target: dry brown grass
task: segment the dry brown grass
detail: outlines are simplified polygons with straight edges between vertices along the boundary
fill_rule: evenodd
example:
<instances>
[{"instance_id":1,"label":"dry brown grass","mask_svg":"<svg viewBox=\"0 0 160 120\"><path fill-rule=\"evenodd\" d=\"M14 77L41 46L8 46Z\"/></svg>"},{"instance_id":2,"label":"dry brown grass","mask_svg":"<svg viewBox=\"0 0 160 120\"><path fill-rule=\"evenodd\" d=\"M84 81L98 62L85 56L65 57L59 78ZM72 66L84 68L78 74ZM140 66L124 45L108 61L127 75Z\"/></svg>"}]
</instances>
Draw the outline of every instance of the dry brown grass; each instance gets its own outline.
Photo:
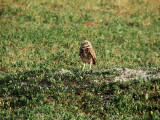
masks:
<instances>
[{"instance_id":1,"label":"dry brown grass","mask_svg":"<svg viewBox=\"0 0 160 120\"><path fill-rule=\"evenodd\" d=\"M160 1L158 0L151 0L153 1L147 0L139 0L141 1L135 0L137 1L132 2L129 0L116 0L112 2L116 7L109 10L109 12L115 15L115 16L119 16L120 17L124 20L132 23L132 22L136 21L133 19L135 18L130 16L138 15L139 18L138 23L144 26L148 26L152 24L153 21L152 20L149 15L148 17L146 14L154 13L151 15L158 15L159 13ZM143 18L143 20L139 20L142 18Z\"/></svg>"},{"instance_id":2,"label":"dry brown grass","mask_svg":"<svg viewBox=\"0 0 160 120\"><path fill-rule=\"evenodd\" d=\"M116 9L115 12L116 14L121 15L127 14L129 15L135 13L133 12L141 11L141 14L139 15L143 15L143 12L152 12L156 14L157 14L158 11L159 13L158 9L160 6L160 1L158 0L151 0L153 1L149 0L139 0L141 1L135 0L137 1L132 2L129 0L116 0L112 3L118 7L117 11Z\"/></svg>"}]
</instances>

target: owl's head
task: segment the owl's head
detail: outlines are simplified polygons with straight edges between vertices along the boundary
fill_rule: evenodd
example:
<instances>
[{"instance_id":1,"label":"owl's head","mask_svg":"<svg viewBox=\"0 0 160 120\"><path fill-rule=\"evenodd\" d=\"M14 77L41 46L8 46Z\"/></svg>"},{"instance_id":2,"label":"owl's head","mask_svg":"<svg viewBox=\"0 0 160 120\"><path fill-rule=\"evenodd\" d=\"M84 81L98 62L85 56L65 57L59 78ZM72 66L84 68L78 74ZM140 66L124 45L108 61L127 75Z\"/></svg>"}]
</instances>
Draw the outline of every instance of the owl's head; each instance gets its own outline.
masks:
<instances>
[{"instance_id":1,"label":"owl's head","mask_svg":"<svg viewBox=\"0 0 160 120\"><path fill-rule=\"evenodd\" d=\"M82 48L83 47L92 48L92 47L91 43L87 40L83 40L81 43Z\"/></svg>"}]
</instances>

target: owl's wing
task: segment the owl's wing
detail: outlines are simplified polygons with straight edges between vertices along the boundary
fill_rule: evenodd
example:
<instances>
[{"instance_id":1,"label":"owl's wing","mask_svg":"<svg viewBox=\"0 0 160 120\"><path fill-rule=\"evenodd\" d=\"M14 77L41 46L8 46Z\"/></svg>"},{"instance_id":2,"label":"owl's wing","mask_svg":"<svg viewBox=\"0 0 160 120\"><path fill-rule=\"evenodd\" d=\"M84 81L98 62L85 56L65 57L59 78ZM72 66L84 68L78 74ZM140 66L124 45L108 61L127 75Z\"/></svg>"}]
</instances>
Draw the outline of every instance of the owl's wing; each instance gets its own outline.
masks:
<instances>
[{"instance_id":1,"label":"owl's wing","mask_svg":"<svg viewBox=\"0 0 160 120\"><path fill-rule=\"evenodd\" d=\"M82 57L83 53L83 51L81 47L79 50L79 56Z\"/></svg>"},{"instance_id":2,"label":"owl's wing","mask_svg":"<svg viewBox=\"0 0 160 120\"><path fill-rule=\"evenodd\" d=\"M96 56L95 52L93 48L89 48L89 51L93 61L93 64L96 65Z\"/></svg>"}]
</instances>

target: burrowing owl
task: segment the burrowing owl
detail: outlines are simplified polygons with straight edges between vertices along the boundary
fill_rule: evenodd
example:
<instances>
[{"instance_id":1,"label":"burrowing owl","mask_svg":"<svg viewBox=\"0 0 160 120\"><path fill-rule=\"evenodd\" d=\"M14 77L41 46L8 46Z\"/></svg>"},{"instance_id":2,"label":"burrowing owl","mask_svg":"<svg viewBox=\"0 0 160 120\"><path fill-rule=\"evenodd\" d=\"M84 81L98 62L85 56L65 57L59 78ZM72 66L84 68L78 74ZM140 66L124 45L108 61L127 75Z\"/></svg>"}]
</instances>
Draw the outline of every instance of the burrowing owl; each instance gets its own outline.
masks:
<instances>
[{"instance_id":1,"label":"burrowing owl","mask_svg":"<svg viewBox=\"0 0 160 120\"><path fill-rule=\"evenodd\" d=\"M83 62L83 66L82 71L84 71L85 65L87 63L91 64L90 65L90 69L91 71L91 66L92 64L96 65L96 55L94 49L92 47L91 43L89 41L85 40L81 42L81 47L80 48L79 55L81 58Z\"/></svg>"}]
</instances>

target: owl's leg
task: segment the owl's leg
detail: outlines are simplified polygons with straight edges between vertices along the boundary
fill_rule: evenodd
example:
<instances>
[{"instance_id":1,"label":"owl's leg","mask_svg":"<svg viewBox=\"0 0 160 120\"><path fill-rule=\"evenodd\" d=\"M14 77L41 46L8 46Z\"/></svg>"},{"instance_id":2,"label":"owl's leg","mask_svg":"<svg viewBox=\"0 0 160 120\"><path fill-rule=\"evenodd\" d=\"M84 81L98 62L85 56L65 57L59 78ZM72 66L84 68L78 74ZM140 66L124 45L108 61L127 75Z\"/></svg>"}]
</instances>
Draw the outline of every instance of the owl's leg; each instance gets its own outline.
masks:
<instances>
[{"instance_id":1,"label":"owl's leg","mask_svg":"<svg viewBox=\"0 0 160 120\"><path fill-rule=\"evenodd\" d=\"M91 66L92 68L92 62L90 62L90 70L92 70Z\"/></svg>"},{"instance_id":2,"label":"owl's leg","mask_svg":"<svg viewBox=\"0 0 160 120\"><path fill-rule=\"evenodd\" d=\"M83 63L83 66L82 71L84 71L85 65L85 63Z\"/></svg>"},{"instance_id":3,"label":"owl's leg","mask_svg":"<svg viewBox=\"0 0 160 120\"><path fill-rule=\"evenodd\" d=\"M92 60L90 63L90 70L91 74L93 71L91 67L92 67Z\"/></svg>"}]
</instances>

